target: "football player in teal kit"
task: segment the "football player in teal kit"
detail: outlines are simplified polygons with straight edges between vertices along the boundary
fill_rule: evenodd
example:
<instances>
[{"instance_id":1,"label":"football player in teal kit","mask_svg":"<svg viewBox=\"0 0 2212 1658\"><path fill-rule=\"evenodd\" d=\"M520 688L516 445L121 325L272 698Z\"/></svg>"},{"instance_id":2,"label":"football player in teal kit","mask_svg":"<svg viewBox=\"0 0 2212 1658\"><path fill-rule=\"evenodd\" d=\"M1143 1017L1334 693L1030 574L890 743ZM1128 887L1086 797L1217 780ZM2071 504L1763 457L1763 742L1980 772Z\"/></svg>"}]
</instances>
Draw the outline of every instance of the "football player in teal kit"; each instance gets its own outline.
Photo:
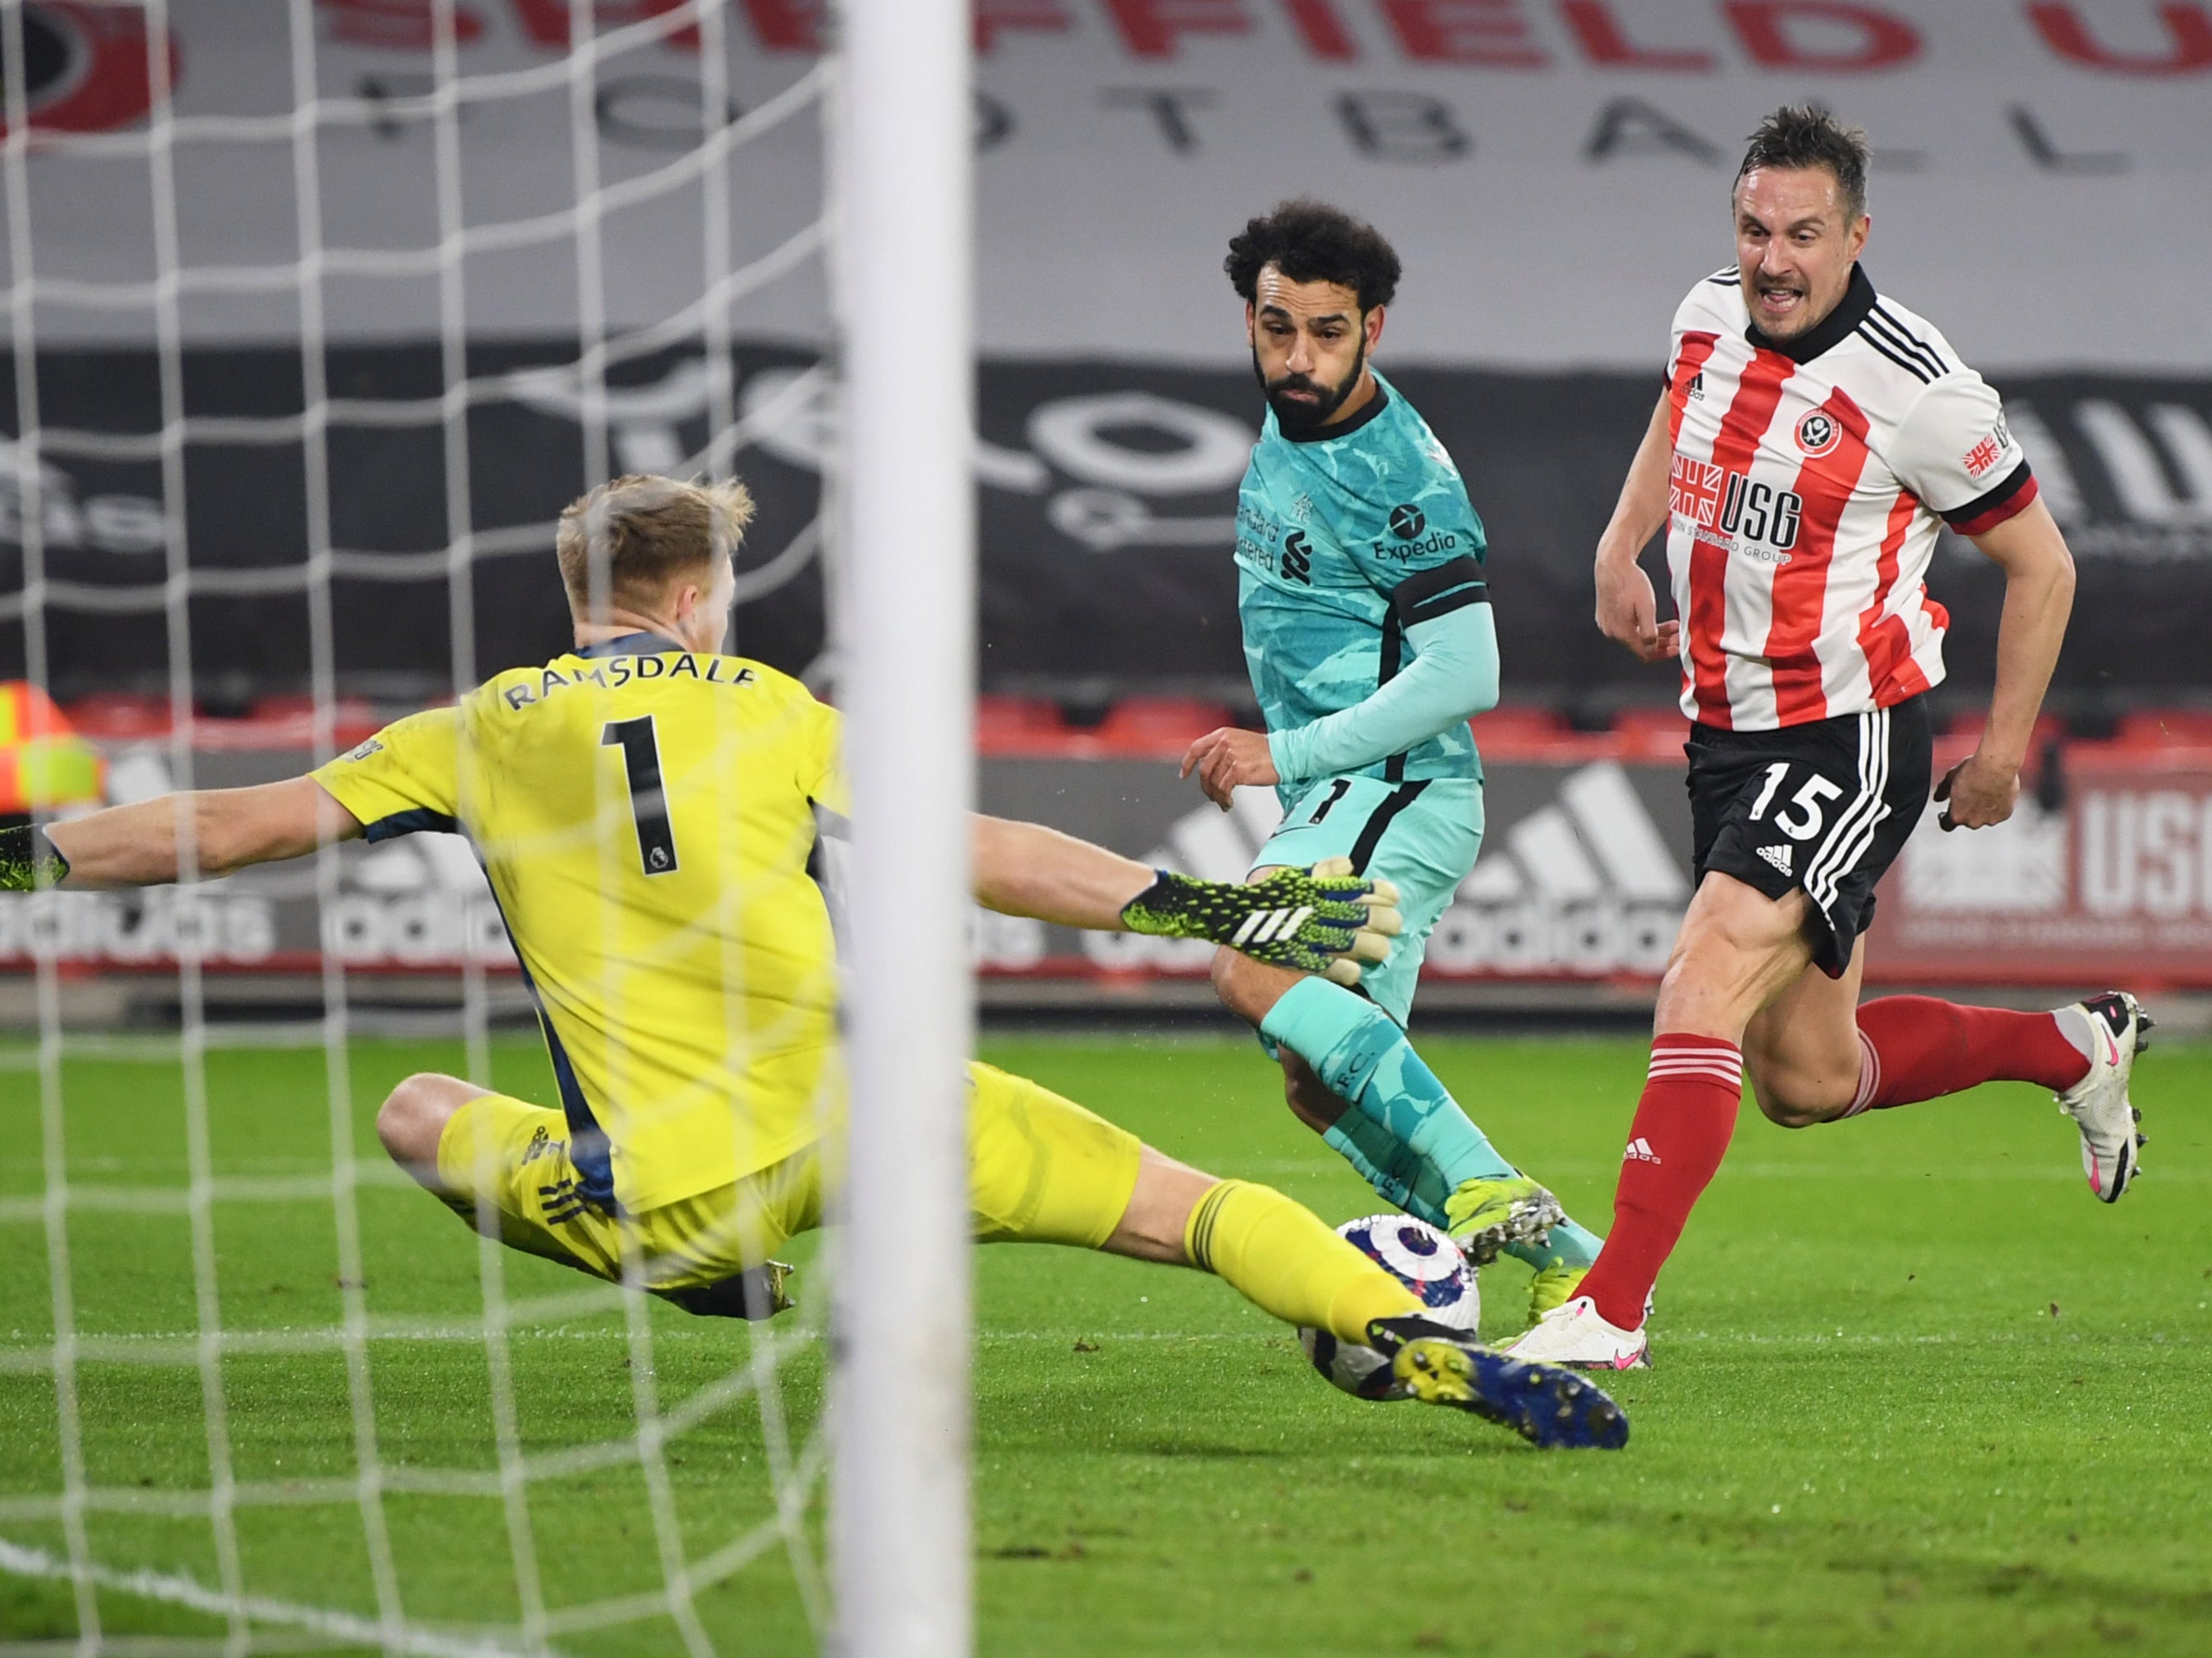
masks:
<instances>
[{"instance_id":1,"label":"football player in teal kit","mask_svg":"<svg viewBox=\"0 0 2212 1658\"><path fill-rule=\"evenodd\" d=\"M1224 809L1237 785L1275 785L1285 814L1253 872L1346 856L1362 874L1397 883L1406 927L1357 991L1222 951L1212 976L1224 1003L1254 1024L1284 1068L1288 1103L1389 1200L1448 1230L1480 1261L1507 1250L1536 1267L1532 1317L1571 1296L1600 1240L1564 1216L1553 1194L1503 1159L1413 1049L1404 1032L1428 935L1474 864L1483 833L1482 770L1467 721L1498 701L1498 655L1486 581L1486 539L1455 464L1421 417L1370 363L1401 269L1393 249L1373 229L1323 204L1295 200L1251 222L1232 241L1224 267L1241 297L1268 413L1240 490L1237 556L1243 649L1267 733L1219 729L1193 744L1182 765Z\"/></svg>"}]
</instances>

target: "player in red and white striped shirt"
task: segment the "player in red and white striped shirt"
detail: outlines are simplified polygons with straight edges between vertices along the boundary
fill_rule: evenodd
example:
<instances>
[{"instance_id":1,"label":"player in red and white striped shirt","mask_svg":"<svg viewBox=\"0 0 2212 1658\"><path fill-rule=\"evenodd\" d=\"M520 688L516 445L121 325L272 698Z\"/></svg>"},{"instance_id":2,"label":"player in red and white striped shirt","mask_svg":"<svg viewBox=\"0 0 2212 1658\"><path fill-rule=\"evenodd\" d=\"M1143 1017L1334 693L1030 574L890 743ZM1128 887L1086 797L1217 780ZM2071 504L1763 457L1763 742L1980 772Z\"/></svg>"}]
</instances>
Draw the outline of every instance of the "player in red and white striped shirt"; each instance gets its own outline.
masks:
<instances>
[{"instance_id":1,"label":"player in red and white striped shirt","mask_svg":"<svg viewBox=\"0 0 2212 1658\"><path fill-rule=\"evenodd\" d=\"M2075 581L2071 558L1993 392L1925 320L1879 294L1856 261L1867 239L1865 136L1820 111L1785 107L1754 133L1733 193L1738 265L1699 282L1676 312L1667 383L1595 559L1599 626L1648 661L1680 659L1698 885L1660 989L1650 1068L1623 1164L1613 1229L1578 1297L1553 1312L1510 1350L1526 1358L1626 1368L1644 1362L1650 1287L1730 1139L1746 1070L1768 1118L1801 1127L2009 1079L2042 1084L2078 1124L2092 1192L2114 1202L2136 1172L2136 1135L2127 1079L2149 1022L2133 997L2115 991L2051 1013L2013 1013L1907 996L1858 1003L1874 887L1925 812L1932 749L1923 693L1942 681L1946 613L1923 585L1941 526L1948 522L2006 573L1990 713L1977 749L1935 788L1946 828L1993 826L2012 814L2027 745L2063 640ZM1637 555L1663 523L1677 619L1662 622Z\"/></svg>"}]
</instances>

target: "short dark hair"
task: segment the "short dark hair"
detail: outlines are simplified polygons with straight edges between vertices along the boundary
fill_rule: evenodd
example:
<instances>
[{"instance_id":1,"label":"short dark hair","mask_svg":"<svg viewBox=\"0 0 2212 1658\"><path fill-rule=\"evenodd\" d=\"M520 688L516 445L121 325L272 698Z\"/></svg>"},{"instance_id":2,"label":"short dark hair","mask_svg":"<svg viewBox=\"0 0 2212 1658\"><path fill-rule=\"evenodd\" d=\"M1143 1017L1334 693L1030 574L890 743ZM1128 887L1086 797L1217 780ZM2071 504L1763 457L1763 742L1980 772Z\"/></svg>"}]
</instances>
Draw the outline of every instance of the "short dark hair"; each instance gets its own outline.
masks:
<instances>
[{"instance_id":1,"label":"short dark hair","mask_svg":"<svg viewBox=\"0 0 2212 1658\"><path fill-rule=\"evenodd\" d=\"M1391 303L1401 271L1400 259L1388 241L1370 225L1331 205L1303 198L1281 203L1270 215L1249 220L1242 233L1232 238L1224 267L1237 293L1249 303L1255 302L1257 280L1262 270L1272 264L1291 282L1332 282L1355 290L1363 312Z\"/></svg>"},{"instance_id":2,"label":"short dark hair","mask_svg":"<svg viewBox=\"0 0 2212 1658\"><path fill-rule=\"evenodd\" d=\"M1864 130L1843 124L1831 112L1811 106L1785 106L1769 115L1752 135L1731 191L1754 168L1802 169L1825 166L1835 178L1847 220L1854 221L1864 213L1869 147Z\"/></svg>"}]
</instances>

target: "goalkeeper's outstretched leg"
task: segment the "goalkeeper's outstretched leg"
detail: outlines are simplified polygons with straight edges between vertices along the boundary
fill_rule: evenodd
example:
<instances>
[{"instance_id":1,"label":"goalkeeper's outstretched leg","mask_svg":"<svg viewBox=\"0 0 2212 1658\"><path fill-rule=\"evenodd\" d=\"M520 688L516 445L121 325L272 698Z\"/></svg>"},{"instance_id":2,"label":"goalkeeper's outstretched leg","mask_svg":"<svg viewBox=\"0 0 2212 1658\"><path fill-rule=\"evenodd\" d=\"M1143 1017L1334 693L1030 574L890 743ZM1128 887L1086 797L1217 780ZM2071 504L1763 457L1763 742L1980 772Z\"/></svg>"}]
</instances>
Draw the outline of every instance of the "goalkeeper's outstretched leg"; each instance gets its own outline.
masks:
<instances>
[{"instance_id":1,"label":"goalkeeper's outstretched leg","mask_svg":"<svg viewBox=\"0 0 2212 1658\"><path fill-rule=\"evenodd\" d=\"M1516 1363L1425 1321L1417 1296L1303 1206L1266 1186L1214 1177L1164 1155L1113 1124L1035 1082L981 1063L971 1064L969 1124L970 1203L980 1241L1065 1244L1210 1271L1286 1325L1322 1328L1353 1344L1383 1343L1413 1382L1413 1396L1498 1420L1539 1445L1619 1442L1591 1435L1592 1413L1616 1421L1613 1402L1574 1373ZM378 1134L396 1161L470 1225L511 1246L611 1281L633 1281L695 1313L763 1318L789 1304L787 1274L771 1257L788 1239L821 1223L823 1195L821 1152L815 1146L701 1196L639 1212L623 1210L592 1189L593 1159L562 1113L496 1094L452 1076L420 1073L396 1087L378 1114Z\"/></svg>"},{"instance_id":2,"label":"goalkeeper's outstretched leg","mask_svg":"<svg viewBox=\"0 0 2212 1658\"><path fill-rule=\"evenodd\" d=\"M1618 1405L1584 1379L1552 1366L1524 1366L1468 1340L1464 1333L1431 1323L1421 1303L1406 1287L1300 1204L1267 1186L1206 1174L1145 1147L1131 1203L1104 1247L1112 1253L1200 1268L1221 1277L1255 1305L1288 1324L1328 1329L1340 1341L1382 1348L1416 1399L1463 1410L1512 1429L1538 1446L1619 1446L1626 1442L1626 1420Z\"/></svg>"},{"instance_id":3,"label":"goalkeeper's outstretched leg","mask_svg":"<svg viewBox=\"0 0 2212 1658\"><path fill-rule=\"evenodd\" d=\"M1217 1178L1171 1159L1087 1110L1028 1080L976 1064L970 1112L971 1188L980 1236L986 1240L1076 1243L1137 1259L1209 1271L1286 1325L1327 1329L1342 1341L1389 1351L1414 1398L1474 1412L1541 1446L1618 1445L1626 1439L1626 1420L1612 1400L1574 1373L1546 1367L1524 1368L1427 1320L1418 1296L1302 1205L1264 1185Z\"/></svg>"}]
</instances>

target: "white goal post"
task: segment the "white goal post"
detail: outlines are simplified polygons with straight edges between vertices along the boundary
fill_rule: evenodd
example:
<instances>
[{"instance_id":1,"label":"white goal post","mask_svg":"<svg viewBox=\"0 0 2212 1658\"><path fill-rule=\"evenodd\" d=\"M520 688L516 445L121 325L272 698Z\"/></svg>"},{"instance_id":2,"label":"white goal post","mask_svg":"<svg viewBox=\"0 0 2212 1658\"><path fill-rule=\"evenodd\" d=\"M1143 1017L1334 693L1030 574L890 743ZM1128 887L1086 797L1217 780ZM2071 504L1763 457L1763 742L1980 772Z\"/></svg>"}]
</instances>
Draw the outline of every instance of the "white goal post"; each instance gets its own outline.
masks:
<instances>
[{"instance_id":1,"label":"white goal post","mask_svg":"<svg viewBox=\"0 0 2212 1658\"><path fill-rule=\"evenodd\" d=\"M966 811L973 794L974 530L969 21L967 0L844 0L837 189L847 443L848 741L854 814L853 937L847 972L852 1113L834 1347L832 1531L837 1650L853 1658L951 1658L970 1647L969 1216L963 1071L971 1033Z\"/></svg>"}]
</instances>

